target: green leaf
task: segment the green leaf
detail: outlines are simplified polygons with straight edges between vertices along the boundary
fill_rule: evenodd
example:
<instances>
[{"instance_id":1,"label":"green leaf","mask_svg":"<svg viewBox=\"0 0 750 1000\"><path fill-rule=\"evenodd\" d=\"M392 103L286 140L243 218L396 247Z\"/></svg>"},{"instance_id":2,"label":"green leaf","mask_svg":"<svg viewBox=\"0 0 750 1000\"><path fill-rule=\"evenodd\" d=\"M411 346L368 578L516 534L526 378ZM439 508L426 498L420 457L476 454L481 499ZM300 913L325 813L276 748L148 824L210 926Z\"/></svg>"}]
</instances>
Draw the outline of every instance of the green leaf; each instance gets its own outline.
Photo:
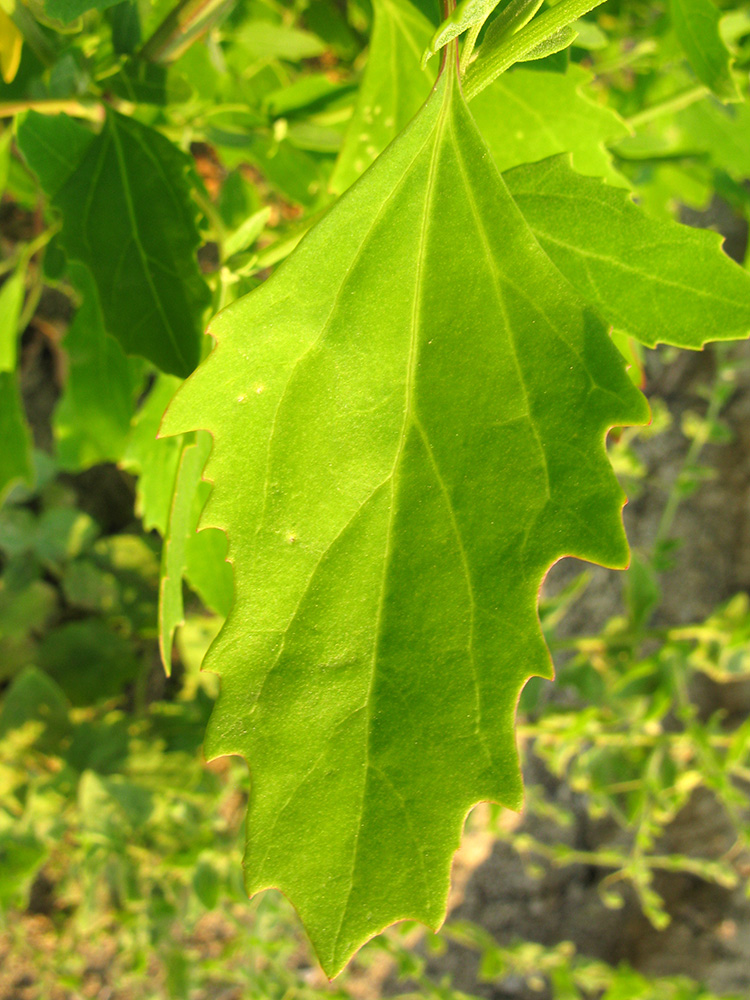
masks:
<instances>
[{"instance_id":1,"label":"green leaf","mask_svg":"<svg viewBox=\"0 0 750 1000\"><path fill-rule=\"evenodd\" d=\"M12 372L0 371L0 440L3 444L0 448L0 504L4 499L7 492L13 484L20 480L30 486L34 477L31 450L31 436L24 416L15 376Z\"/></svg>"},{"instance_id":2,"label":"green leaf","mask_svg":"<svg viewBox=\"0 0 750 1000\"><path fill-rule=\"evenodd\" d=\"M464 92L468 101L473 98L515 63L522 60L552 37L559 37L559 32L605 1L603 0L561 0L519 30L503 32L497 38L493 38L488 30L488 37L480 48L476 59L468 68L464 81ZM538 7L536 0L520 0L518 6L524 11L533 13Z\"/></svg>"},{"instance_id":3,"label":"green leaf","mask_svg":"<svg viewBox=\"0 0 750 1000\"><path fill-rule=\"evenodd\" d=\"M706 342L746 337L750 331L750 274L721 252L722 237L715 233L651 218L634 204L627 192L573 172L564 156L538 163L519 167L504 176L511 193L539 243L566 278L610 323L652 348L659 342L699 350Z\"/></svg>"},{"instance_id":4,"label":"green leaf","mask_svg":"<svg viewBox=\"0 0 750 1000\"><path fill-rule=\"evenodd\" d=\"M264 20L250 20L234 36L235 43L241 46L248 56L264 61L275 58L295 62L319 56L326 50L325 44L314 34Z\"/></svg>"},{"instance_id":5,"label":"green leaf","mask_svg":"<svg viewBox=\"0 0 750 1000\"><path fill-rule=\"evenodd\" d=\"M719 97L728 101L740 101L741 97L730 70L730 54L721 36L719 28L720 12L711 0L670 0L670 10L672 25L680 43L696 76Z\"/></svg>"},{"instance_id":6,"label":"green leaf","mask_svg":"<svg viewBox=\"0 0 750 1000\"><path fill-rule=\"evenodd\" d=\"M208 429L215 443L204 475L215 484L201 523L226 531L235 575L236 603L206 662L222 679L221 694L207 734L206 755L241 754L250 764L253 785L245 866L249 892L277 885L296 906L328 975L337 973L360 944L394 920L414 917L436 928L444 918L451 862L468 809L485 798L518 808L522 793L512 724L519 691L529 676L552 674L537 615L537 592L548 566L565 553L620 567L629 558L620 515L623 498L603 448L608 426L645 421L649 414L601 320L577 298L544 254L513 202L464 104L451 61L421 113L353 189L335 205L266 283L222 312L212 325L216 349L178 392L165 418L163 433Z\"/></svg>"},{"instance_id":7,"label":"green leaf","mask_svg":"<svg viewBox=\"0 0 750 1000\"><path fill-rule=\"evenodd\" d=\"M130 431L134 407L134 394L138 379L137 366L124 355L118 343L105 332L96 289L88 270L80 265L72 265L73 281L82 295L81 305L65 336L63 344L67 355L67 376L63 393L53 414L58 460L62 468L78 470L102 462L116 462L122 457Z\"/></svg>"},{"instance_id":8,"label":"green leaf","mask_svg":"<svg viewBox=\"0 0 750 1000\"><path fill-rule=\"evenodd\" d=\"M104 10L117 4L121 0L44 0L44 9L47 16L67 24L75 20L90 10Z\"/></svg>"},{"instance_id":9,"label":"green leaf","mask_svg":"<svg viewBox=\"0 0 750 1000\"><path fill-rule=\"evenodd\" d=\"M432 37L429 47L425 52L422 62L425 62L452 40L473 26L483 24L501 0L460 0L450 15L440 25Z\"/></svg>"},{"instance_id":10,"label":"green leaf","mask_svg":"<svg viewBox=\"0 0 750 1000\"><path fill-rule=\"evenodd\" d=\"M605 144L628 136L628 127L613 111L593 101L585 92L592 76L578 65L571 65L565 74L552 73L519 68L502 76L478 95L471 103L471 110L501 172L524 163L532 162L560 153L573 153L573 166L580 173L606 177L614 183L624 184L623 178L613 168Z\"/></svg>"},{"instance_id":11,"label":"green leaf","mask_svg":"<svg viewBox=\"0 0 750 1000\"><path fill-rule=\"evenodd\" d=\"M348 188L403 129L420 108L435 80L436 70L435 65L421 66L420 60L433 32L433 25L407 0L374 0L374 25L371 37L368 61L359 91L353 116L346 133L341 151L329 183L330 191L339 194Z\"/></svg>"},{"instance_id":12,"label":"green leaf","mask_svg":"<svg viewBox=\"0 0 750 1000\"><path fill-rule=\"evenodd\" d=\"M161 657L167 674L171 673L171 659L174 634L177 627L184 623L184 613L182 588L187 559L186 554L187 540L190 533L195 532L202 505L196 509L195 500L197 490L211 445L211 437L201 433L196 441L188 441L182 451L176 477L167 528L164 538L161 572L159 607L159 636Z\"/></svg>"},{"instance_id":13,"label":"green leaf","mask_svg":"<svg viewBox=\"0 0 750 1000\"><path fill-rule=\"evenodd\" d=\"M95 140L95 133L65 114L45 115L31 110L19 122L17 129L17 142L24 159L36 175L44 191L50 198L54 196L82 160L89 146Z\"/></svg>"},{"instance_id":14,"label":"green leaf","mask_svg":"<svg viewBox=\"0 0 750 1000\"><path fill-rule=\"evenodd\" d=\"M26 159L52 197L52 205L62 212L63 224L59 239L69 258L86 265L94 278L107 331L117 338L125 352L147 358L166 372L185 377L199 360L200 317L209 295L198 269L195 253L199 240L186 174L189 161L176 147L152 128L110 111L101 132L88 143L75 169L60 183L62 168L49 178L49 136L49 126L40 129L39 116L27 116L21 144ZM64 157L65 149L57 142L54 157Z\"/></svg>"},{"instance_id":15,"label":"green leaf","mask_svg":"<svg viewBox=\"0 0 750 1000\"><path fill-rule=\"evenodd\" d=\"M166 533L176 476L182 450L182 442L173 438L158 439L157 436L164 411L180 383L174 377L159 375L134 420L132 430L121 463L126 470L138 476L136 491L136 510L147 530L157 529L162 536Z\"/></svg>"}]
</instances>

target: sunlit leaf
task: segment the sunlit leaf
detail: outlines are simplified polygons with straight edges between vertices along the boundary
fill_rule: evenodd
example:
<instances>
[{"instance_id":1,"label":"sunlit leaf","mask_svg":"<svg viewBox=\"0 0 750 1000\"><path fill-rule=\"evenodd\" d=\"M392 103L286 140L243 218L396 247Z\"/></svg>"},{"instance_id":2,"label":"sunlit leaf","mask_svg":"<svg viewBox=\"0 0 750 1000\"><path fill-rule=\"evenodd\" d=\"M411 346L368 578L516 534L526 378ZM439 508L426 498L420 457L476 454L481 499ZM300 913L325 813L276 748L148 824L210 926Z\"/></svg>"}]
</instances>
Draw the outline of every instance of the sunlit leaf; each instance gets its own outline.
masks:
<instances>
[{"instance_id":1,"label":"sunlit leaf","mask_svg":"<svg viewBox=\"0 0 750 1000\"><path fill-rule=\"evenodd\" d=\"M334 975L362 942L399 917L415 917L436 928L445 914L450 866L468 808L485 798L518 808L522 794L512 724L519 690L530 675L552 673L536 612L539 584L549 565L565 553L620 567L628 560L620 513L623 498L603 450L608 426L647 420L647 405L630 381L602 320L579 300L544 254L508 192L461 98L451 60L437 87L409 128L313 230L268 281L224 311L210 327L217 347L169 406L164 433L209 429L215 443L204 474L215 485L201 523L226 530L235 577L236 604L206 663L222 677L222 691L207 735L206 754L240 753L250 762L252 784L245 869L250 892L276 885L287 894L301 915L326 971Z\"/></svg>"},{"instance_id":2,"label":"sunlit leaf","mask_svg":"<svg viewBox=\"0 0 750 1000\"><path fill-rule=\"evenodd\" d=\"M708 341L739 339L750 334L750 274L727 257L720 249L722 240L718 234L651 218L633 203L627 192L575 173L564 156L536 164L519 167L504 175L510 191L541 246L577 291L611 323L651 347L661 342L698 350Z\"/></svg>"}]
</instances>

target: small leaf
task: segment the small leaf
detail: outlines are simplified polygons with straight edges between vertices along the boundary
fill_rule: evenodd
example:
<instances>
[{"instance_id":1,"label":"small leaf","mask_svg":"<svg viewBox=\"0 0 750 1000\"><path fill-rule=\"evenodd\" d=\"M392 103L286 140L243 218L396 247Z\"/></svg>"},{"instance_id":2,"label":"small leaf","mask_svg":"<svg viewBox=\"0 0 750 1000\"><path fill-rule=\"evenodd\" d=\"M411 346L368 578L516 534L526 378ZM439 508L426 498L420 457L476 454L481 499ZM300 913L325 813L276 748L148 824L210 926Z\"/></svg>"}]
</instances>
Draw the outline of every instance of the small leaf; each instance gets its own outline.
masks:
<instances>
[{"instance_id":1,"label":"small leaf","mask_svg":"<svg viewBox=\"0 0 750 1000\"><path fill-rule=\"evenodd\" d=\"M699 80L712 90L717 96L726 101L740 101L741 97L730 69L731 56L721 36L719 28L720 12L711 0L670 0L670 11L673 28L691 66Z\"/></svg>"},{"instance_id":2,"label":"small leaf","mask_svg":"<svg viewBox=\"0 0 750 1000\"><path fill-rule=\"evenodd\" d=\"M422 111L354 188L333 207L266 283L222 312L212 325L216 349L177 393L164 420L164 434L208 429L215 441L205 474L215 484L201 523L226 531L235 574L236 603L206 662L223 682L207 736L206 755L241 754L250 762L253 783L245 867L249 892L277 885L296 905L328 975L337 973L360 944L398 918L416 918L436 929L445 915L451 861L469 808L485 798L518 808L522 793L512 724L519 691L529 676L552 673L537 614L539 584L550 564L566 553L620 567L629 558L620 515L623 497L605 455L604 435L610 425L645 421L649 414L601 320L577 298L542 251L513 202L463 102L452 59Z\"/></svg>"},{"instance_id":3,"label":"small leaf","mask_svg":"<svg viewBox=\"0 0 750 1000\"><path fill-rule=\"evenodd\" d=\"M0 503L4 500L8 489L19 480L30 486L33 482L34 474L31 453L31 436L24 415L19 395L15 373L0 370L0 442Z\"/></svg>"},{"instance_id":4,"label":"small leaf","mask_svg":"<svg viewBox=\"0 0 750 1000\"><path fill-rule=\"evenodd\" d=\"M374 25L371 37L368 61L359 91L353 116L346 133L343 145L329 183L329 189L338 195L348 188L403 129L420 108L435 80L436 70L434 66L421 67L420 58L433 32L433 25L407 0L374 0Z\"/></svg>"},{"instance_id":5,"label":"small leaf","mask_svg":"<svg viewBox=\"0 0 750 1000\"><path fill-rule=\"evenodd\" d=\"M482 24L497 6L500 0L460 0L448 18L442 22L433 36L429 46L422 59L423 66L429 59L452 40L476 24Z\"/></svg>"},{"instance_id":6,"label":"small leaf","mask_svg":"<svg viewBox=\"0 0 750 1000\"><path fill-rule=\"evenodd\" d=\"M610 323L652 348L659 342L699 350L706 342L744 338L750 331L750 274L721 252L722 239L717 233L650 218L632 202L627 192L573 172L564 156L520 167L504 175L512 194L539 243L567 279Z\"/></svg>"},{"instance_id":7,"label":"small leaf","mask_svg":"<svg viewBox=\"0 0 750 1000\"><path fill-rule=\"evenodd\" d=\"M568 24L559 29L533 48L527 51L520 61L523 62L539 60L562 51L567 48L575 41L578 36L578 32Z\"/></svg>"}]
</instances>

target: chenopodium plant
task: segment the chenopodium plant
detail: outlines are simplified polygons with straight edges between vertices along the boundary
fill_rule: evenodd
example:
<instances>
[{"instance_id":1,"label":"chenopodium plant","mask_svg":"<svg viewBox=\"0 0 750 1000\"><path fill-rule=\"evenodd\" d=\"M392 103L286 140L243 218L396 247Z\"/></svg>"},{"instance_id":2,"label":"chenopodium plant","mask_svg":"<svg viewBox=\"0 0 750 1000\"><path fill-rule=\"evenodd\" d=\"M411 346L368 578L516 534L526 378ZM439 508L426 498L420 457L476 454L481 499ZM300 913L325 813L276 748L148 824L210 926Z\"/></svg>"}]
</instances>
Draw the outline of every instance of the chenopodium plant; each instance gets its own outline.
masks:
<instances>
[{"instance_id":1,"label":"chenopodium plant","mask_svg":"<svg viewBox=\"0 0 750 1000\"><path fill-rule=\"evenodd\" d=\"M438 80L420 111L264 284L220 313L209 328L216 347L177 393L164 418L163 436L207 429L214 441L204 477L214 485L200 524L226 532L234 571L235 603L204 665L221 675L222 687L206 736L206 755L241 754L252 770L245 865L249 892L278 886L296 906L326 972L334 976L363 942L398 918L415 918L436 929L445 915L451 862L467 812L481 799L519 808L523 792L512 726L519 693L529 676L553 676L537 615L537 594L548 567L565 554L623 569L629 557L620 515L624 498L605 453L605 436L612 426L647 423L649 410L609 335L610 323L651 345L661 340L697 348L706 340L744 336L750 326L750 277L720 253L718 237L647 219L621 190L575 173L563 156L501 174L465 101L517 59L547 55L571 40L564 28L593 5L565 0L526 24L539 5L518 3L518 31L504 32L492 51L459 69L457 43L444 25L432 48L448 37ZM354 118L369 124L385 111L367 102L367 80ZM405 0L380 3L380 18L411 7Z\"/></svg>"}]
</instances>

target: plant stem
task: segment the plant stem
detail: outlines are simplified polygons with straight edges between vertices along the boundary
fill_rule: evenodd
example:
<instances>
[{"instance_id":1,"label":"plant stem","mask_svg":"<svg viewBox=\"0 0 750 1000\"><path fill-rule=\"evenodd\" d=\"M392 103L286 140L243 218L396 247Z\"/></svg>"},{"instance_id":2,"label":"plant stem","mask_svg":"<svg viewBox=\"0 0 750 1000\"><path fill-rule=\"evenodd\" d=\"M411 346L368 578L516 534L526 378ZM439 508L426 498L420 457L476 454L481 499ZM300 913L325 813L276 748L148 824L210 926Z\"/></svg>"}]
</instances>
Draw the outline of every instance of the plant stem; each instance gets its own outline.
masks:
<instances>
[{"instance_id":1,"label":"plant stem","mask_svg":"<svg viewBox=\"0 0 750 1000\"><path fill-rule=\"evenodd\" d=\"M683 497L679 484L680 474L677 478L671 490L665 507L658 525L652 548L655 553L665 541L670 531ZM723 405L726 400L725 387L721 385L721 379L717 377L712 387L705 419L705 423L710 426L718 417ZM696 435L692 440L681 467L681 472L695 465L706 443L704 435ZM722 348L717 347L717 352Z\"/></svg>"},{"instance_id":2,"label":"plant stem","mask_svg":"<svg viewBox=\"0 0 750 1000\"><path fill-rule=\"evenodd\" d=\"M682 110L709 94L709 89L701 85L689 89L672 96L626 119L626 124L634 129L660 116Z\"/></svg>"},{"instance_id":3,"label":"plant stem","mask_svg":"<svg viewBox=\"0 0 750 1000\"><path fill-rule=\"evenodd\" d=\"M232 5L235 0L179 0L178 4L173 8L142 47L139 54L141 58L154 62L166 62L182 53L209 25L210 21Z\"/></svg>"},{"instance_id":4,"label":"plant stem","mask_svg":"<svg viewBox=\"0 0 750 1000\"><path fill-rule=\"evenodd\" d=\"M482 57L482 49L479 50L479 58L468 68L464 83L464 93L467 100L471 100L500 75L553 34L604 2L606 0L562 0L557 5L547 10L516 33L506 38L491 52Z\"/></svg>"},{"instance_id":5,"label":"plant stem","mask_svg":"<svg viewBox=\"0 0 750 1000\"><path fill-rule=\"evenodd\" d=\"M82 118L99 123L103 121L105 116L104 107L99 104L82 102L75 100L56 100L40 99L38 100L27 100L0 102L0 118L12 117L25 111L33 110L43 114L55 115L61 113L65 113L73 117Z\"/></svg>"}]
</instances>

